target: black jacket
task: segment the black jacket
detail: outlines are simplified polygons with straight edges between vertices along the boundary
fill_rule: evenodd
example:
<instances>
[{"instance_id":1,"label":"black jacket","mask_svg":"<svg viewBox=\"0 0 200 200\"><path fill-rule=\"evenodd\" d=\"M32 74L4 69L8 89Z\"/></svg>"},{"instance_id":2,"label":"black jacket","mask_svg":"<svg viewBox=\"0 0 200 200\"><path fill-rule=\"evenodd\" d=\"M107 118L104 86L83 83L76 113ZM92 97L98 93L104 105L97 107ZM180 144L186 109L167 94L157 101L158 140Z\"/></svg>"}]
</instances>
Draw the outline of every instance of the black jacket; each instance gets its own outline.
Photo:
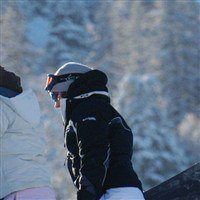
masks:
<instances>
[{"instance_id":1,"label":"black jacket","mask_svg":"<svg viewBox=\"0 0 200 200\"><path fill-rule=\"evenodd\" d=\"M110 188L125 187L138 187L142 192L142 187L141 183L133 169L131 161L133 146L133 134L121 115L111 106L109 97L99 94L93 94L92 96L82 99L76 100L72 98L67 101L67 107L65 133L65 142L68 152L67 159L69 172L75 185L78 189L77 198L79 200L98 200L105 191ZM93 86L98 82L96 77L100 75L99 82L99 90L97 86L96 91L101 91L100 86L101 84L103 91L105 91L105 78L102 82L104 74L97 70L86 73L78 82L80 82L86 76L92 84L91 78L94 82L90 87L91 91L85 91L88 92L94 91ZM81 83L79 89L84 91L78 92L74 96L85 93ZM76 87L77 89L77 83L75 83Z\"/></svg>"}]
</instances>

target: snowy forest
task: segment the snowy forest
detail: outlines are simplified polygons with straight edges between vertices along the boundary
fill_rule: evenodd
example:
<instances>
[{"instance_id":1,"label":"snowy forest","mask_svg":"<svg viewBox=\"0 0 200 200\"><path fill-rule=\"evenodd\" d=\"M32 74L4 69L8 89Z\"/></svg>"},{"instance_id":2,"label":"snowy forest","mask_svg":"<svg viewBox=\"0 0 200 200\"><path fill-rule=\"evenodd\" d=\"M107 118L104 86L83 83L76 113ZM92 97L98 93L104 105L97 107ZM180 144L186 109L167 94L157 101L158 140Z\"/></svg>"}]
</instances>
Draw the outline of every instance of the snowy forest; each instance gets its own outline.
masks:
<instances>
[{"instance_id":1,"label":"snowy forest","mask_svg":"<svg viewBox=\"0 0 200 200\"><path fill-rule=\"evenodd\" d=\"M58 200L75 200L76 192L68 172L67 167L63 165L66 155L66 151L63 146L63 127L60 114L53 108L53 102L44 90L47 73L53 73L63 64L70 61L79 62L104 71L109 77L109 91L112 98L112 103L126 119L134 134L134 149L132 163L143 183L144 189L147 190L182 171L200 160L200 30L200 2L196 0L12 0L0 0L1 12L0 24L1 34L0 47L1 65L7 69L15 72L21 76L24 89L32 88L36 92L41 106L42 120L46 134L47 148L46 154L48 164L51 170L51 179L53 186L56 191Z\"/></svg>"}]
</instances>

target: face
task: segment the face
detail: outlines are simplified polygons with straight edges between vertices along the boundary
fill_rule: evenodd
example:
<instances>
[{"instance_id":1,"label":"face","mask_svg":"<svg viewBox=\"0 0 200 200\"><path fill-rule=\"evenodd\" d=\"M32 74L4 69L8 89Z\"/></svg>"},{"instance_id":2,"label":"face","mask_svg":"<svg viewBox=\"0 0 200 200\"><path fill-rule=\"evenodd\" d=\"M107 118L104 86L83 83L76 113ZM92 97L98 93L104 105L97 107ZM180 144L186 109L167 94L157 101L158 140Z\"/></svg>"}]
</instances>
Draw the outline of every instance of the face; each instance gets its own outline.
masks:
<instances>
[{"instance_id":1,"label":"face","mask_svg":"<svg viewBox=\"0 0 200 200\"><path fill-rule=\"evenodd\" d=\"M61 93L58 93L54 106L59 113L61 114L63 122L65 121L65 115L66 103L66 99L61 98Z\"/></svg>"},{"instance_id":2,"label":"face","mask_svg":"<svg viewBox=\"0 0 200 200\"><path fill-rule=\"evenodd\" d=\"M54 106L56 108L60 108L61 104L60 105L61 98L61 94L62 93L58 92L56 100Z\"/></svg>"}]
</instances>

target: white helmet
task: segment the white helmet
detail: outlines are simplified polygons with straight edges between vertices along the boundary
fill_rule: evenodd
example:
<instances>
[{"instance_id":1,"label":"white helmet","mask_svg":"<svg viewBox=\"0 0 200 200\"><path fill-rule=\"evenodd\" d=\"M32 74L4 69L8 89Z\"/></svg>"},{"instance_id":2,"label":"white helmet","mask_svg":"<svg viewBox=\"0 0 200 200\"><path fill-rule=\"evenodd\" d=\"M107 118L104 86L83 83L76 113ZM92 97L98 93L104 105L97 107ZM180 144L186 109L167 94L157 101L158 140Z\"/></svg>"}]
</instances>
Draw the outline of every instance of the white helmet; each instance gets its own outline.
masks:
<instances>
[{"instance_id":1,"label":"white helmet","mask_svg":"<svg viewBox=\"0 0 200 200\"><path fill-rule=\"evenodd\" d=\"M57 94L60 93L62 94L62 98L65 98L66 95L70 85L78 78L83 74L92 70L94 69L79 63L72 62L69 62L60 67L55 73L56 74L49 74L47 80L47 82L45 90L47 90L52 98L56 101L57 99Z\"/></svg>"}]
</instances>

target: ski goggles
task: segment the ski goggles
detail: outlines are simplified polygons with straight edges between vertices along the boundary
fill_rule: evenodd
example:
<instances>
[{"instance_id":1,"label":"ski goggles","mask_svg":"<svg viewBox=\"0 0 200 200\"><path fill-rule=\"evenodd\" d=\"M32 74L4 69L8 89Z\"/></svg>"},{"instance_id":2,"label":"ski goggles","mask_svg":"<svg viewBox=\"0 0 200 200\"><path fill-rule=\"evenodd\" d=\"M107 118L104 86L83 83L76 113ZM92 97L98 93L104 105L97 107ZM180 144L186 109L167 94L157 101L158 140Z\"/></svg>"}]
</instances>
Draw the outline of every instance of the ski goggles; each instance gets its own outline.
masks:
<instances>
[{"instance_id":1,"label":"ski goggles","mask_svg":"<svg viewBox=\"0 0 200 200\"><path fill-rule=\"evenodd\" d=\"M47 76L47 80L45 88L46 92L47 91L54 101L57 101L59 93L61 93L61 98L67 98L67 92L60 92L52 91L53 88L56 84L68 81L73 80L73 81L80 77L83 74L79 73L70 73L72 74L59 75L57 76L52 74L48 74Z\"/></svg>"}]
</instances>

